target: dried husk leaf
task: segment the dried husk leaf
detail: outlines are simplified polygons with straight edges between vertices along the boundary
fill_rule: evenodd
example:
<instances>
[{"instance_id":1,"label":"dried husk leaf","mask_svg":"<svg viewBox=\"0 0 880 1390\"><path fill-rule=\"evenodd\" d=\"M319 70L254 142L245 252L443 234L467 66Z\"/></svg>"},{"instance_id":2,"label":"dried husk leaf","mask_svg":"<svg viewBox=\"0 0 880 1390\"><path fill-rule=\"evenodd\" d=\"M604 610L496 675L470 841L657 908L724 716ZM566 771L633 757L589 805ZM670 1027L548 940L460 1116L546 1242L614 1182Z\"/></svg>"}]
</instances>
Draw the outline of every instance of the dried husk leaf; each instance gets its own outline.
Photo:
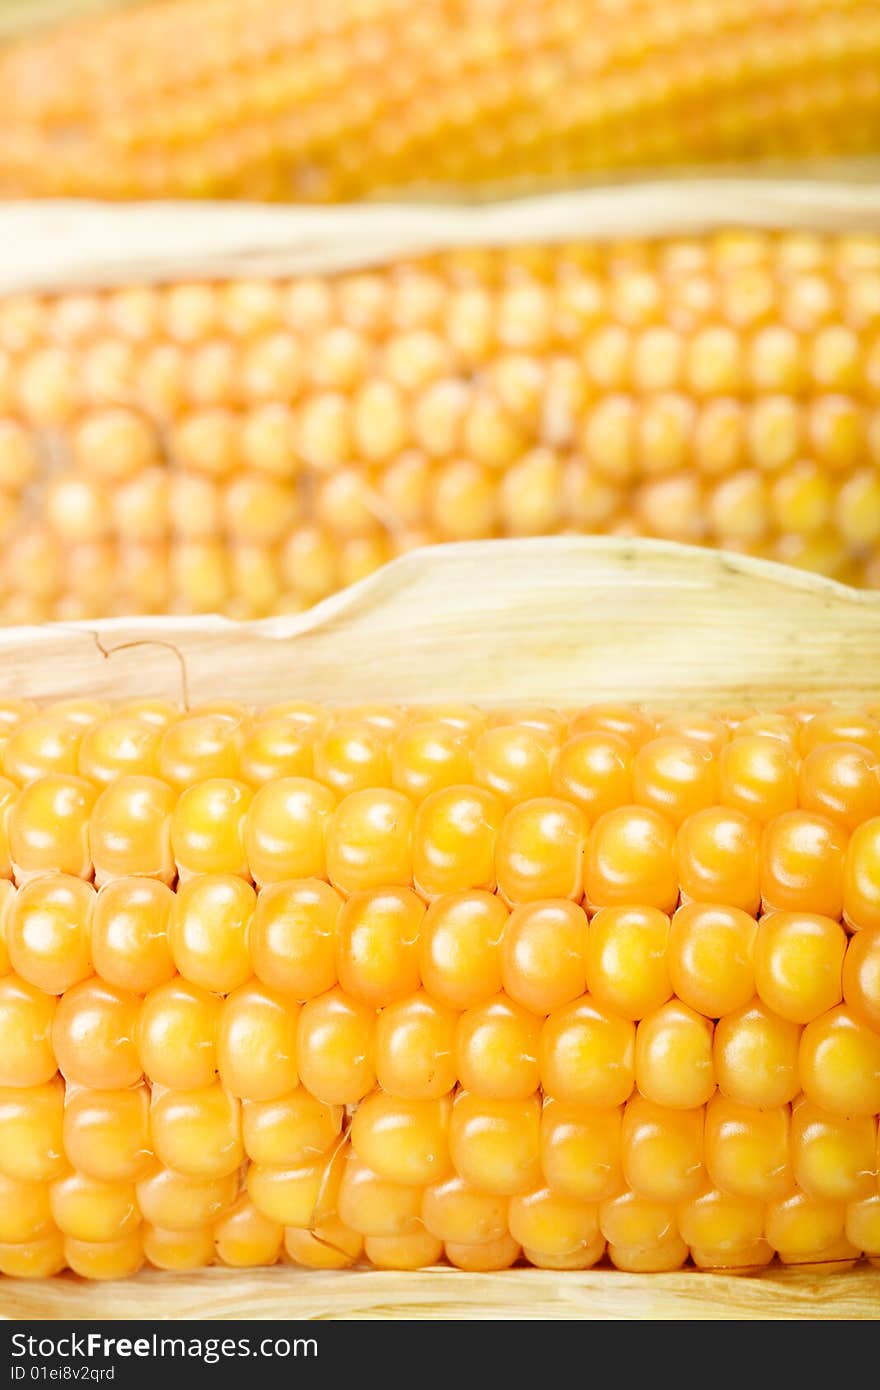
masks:
<instances>
[{"instance_id":1,"label":"dried husk leaf","mask_svg":"<svg viewBox=\"0 0 880 1390\"><path fill-rule=\"evenodd\" d=\"M637 701L659 708L687 704L711 709L734 703L771 705L808 697L855 704L880 699L880 597L768 562L667 543L573 536L439 546L411 553L301 615L240 624L221 618L157 617L10 629L0 632L0 693L46 699L84 695L181 697L180 653L192 703L219 695L257 705L290 697L345 704L372 700L405 703L462 700L496 707L533 701L567 707L603 700Z\"/></svg>"},{"instance_id":2,"label":"dried husk leaf","mask_svg":"<svg viewBox=\"0 0 880 1390\"><path fill-rule=\"evenodd\" d=\"M132 1279L99 1285L62 1276L36 1283L4 1281L3 1316L15 1319L139 1319L149 1306L151 1319L380 1319L615 1320L876 1319L880 1286L880 1269L864 1266L834 1275L789 1269L772 1269L755 1278L691 1271L634 1275L606 1269L561 1273L523 1268L496 1274L474 1274L448 1268L401 1273L352 1269L316 1275L314 1271L282 1266L263 1270L206 1269L187 1276L147 1270Z\"/></svg>"},{"instance_id":3,"label":"dried husk leaf","mask_svg":"<svg viewBox=\"0 0 880 1390\"><path fill-rule=\"evenodd\" d=\"M279 277L358 268L452 248L695 234L728 228L880 233L880 177L866 184L851 180L726 178L650 182L573 190L548 195L479 204L379 204L307 208L238 203L165 202L109 204L68 200L0 204L0 292L42 291L241 276Z\"/></svg>"}]
</instances>

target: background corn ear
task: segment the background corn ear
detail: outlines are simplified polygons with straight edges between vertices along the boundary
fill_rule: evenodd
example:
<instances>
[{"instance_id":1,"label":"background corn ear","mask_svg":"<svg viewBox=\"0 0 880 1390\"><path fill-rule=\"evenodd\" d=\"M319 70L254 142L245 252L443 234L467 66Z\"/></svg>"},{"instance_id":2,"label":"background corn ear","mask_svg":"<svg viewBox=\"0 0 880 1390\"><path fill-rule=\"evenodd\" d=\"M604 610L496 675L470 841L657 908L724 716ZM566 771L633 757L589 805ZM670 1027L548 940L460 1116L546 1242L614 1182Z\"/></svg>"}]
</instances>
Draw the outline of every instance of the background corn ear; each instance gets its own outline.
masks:
<instances>
[{"instance_id":1,"label":"background corn ear","mask_svg":"<svg viewBox=\"0 0 880 1390\"><path fill-rule=\"evenodd\" d=\"M96 197L234 197L327 202L429 188L472 190L672 167L742 161L876 155L880 150L880 17L870 0L675 0L423 0L333 0L317 9L307 0L170 0L80 20L21 41L0 62L4 139L0 159L0 193Z\"/></svg>"},{"instance_id":2,"label":"background corn ear","mask_svg":"<svg viewBox=\"0 0 880 1390\"><path fill-rule=\"evenodd\" d=\"M205 210L188 231L163 204L145 224L136 211L50 209L72 248L60 273L50 228L30 239L40 215L21 206L6 213L22 255L6 269L0 308L0 615L9 622L160 611L258 617L305 607L417 545L440 541L566 533L650 536L748 552L868 586L880 582L880 239L874 195L816 184L793 190L734 185L700 188L670 233L663 188L574 196L434 217L429 211L307 214Z\"/></svg>"}]
</instances>

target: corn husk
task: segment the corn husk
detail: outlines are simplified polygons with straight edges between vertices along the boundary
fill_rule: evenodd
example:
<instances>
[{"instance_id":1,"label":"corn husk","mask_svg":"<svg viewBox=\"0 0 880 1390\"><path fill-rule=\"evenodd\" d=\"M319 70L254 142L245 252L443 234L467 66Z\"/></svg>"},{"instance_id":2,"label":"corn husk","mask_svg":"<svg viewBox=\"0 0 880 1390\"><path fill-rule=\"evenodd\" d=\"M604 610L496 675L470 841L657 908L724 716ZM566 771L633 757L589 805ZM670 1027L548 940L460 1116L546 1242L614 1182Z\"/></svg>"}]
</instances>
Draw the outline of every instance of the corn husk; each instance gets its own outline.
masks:
<instances>
[{"instance_id":1,"label":"corn husk","mask_svg":"<svg viewBox=\"0 0 880 1390\"><path fill-rule=\"evenodd\" d=\"M0 292L49 291L235 277L278 277L349 270L450 249L693 235L734 228L866 234L880 232L880 177L868 183L845 179L767 179L734 177L655 182L576 190L473 206L459 203L296 207L243 203L166 203L114 204L73 200L0 202L0 242L6 253L0 262Z\"/></svg>"},{"instance_id":2,"label":"corn husk","mask_svg":"<svg viewBox=\"0 0 880 1390\"><path fill-rule=\"evenodd\" d=\"M472 1274L448 1268L403 1273L357 1270L323 1273L280 1266L265 1270L206 1269L192 1276L145 1270L132 1279L101 1285L64 1277L33 1283L3 1280L3 1316L10 1319L111 1320L149 1318L162 1321L182 1319L456 1320L538 1321L551 1320L875 1320L880 1298L880 1269L869 1266L834 1274L777 1268L754 1277L683 1271L671 1274L631 1275L608 1269L561 1273L522 1268L498 1274Z\"/></svg>"},{"instance_id":3,"label":"corn husk","mask_svg":"<svg viewBox=\"0 0 880 1390\"><path fill-rule=\"evenodd\" d=\"M744 702L766 706L809 697L854 704L880 700L880 596L763 561L663 542L571 537L451 544L412 552L301 615L240 624L221 618L156 617L7 629L0 633L0 694L48 699L86 695L120 698L151 695L201 702L219 694L254 705L293 697L334 703L468 701L494 707L538 701L567 708L599 700L637 701L659 708L689 704L709 708Z\"/></svg>"}]
</instances>

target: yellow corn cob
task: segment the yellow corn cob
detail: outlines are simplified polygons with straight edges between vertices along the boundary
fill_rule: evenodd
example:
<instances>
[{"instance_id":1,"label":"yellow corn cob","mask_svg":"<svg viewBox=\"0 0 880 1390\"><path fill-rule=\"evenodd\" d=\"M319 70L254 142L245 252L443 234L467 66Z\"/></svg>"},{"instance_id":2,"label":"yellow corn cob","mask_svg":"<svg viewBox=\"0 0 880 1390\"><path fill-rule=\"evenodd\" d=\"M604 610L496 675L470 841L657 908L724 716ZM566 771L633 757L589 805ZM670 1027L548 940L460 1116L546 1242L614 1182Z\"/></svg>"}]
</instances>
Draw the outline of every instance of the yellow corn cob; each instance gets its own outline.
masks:
<instances>
[{"instance_id":1,"label":"yellow corn cob","mask_svg":"<svg viewBox=\"0 0 880 1390\"><path fill-rule=\"evenodd\" d=\"M420 0L331 0L317 8L305 0L172 0L90 20L23 42L0 61L4 137L0 159L0 191L5 193L126 197L236 196L303 201L347 200L392 189L497 184L651 167L761 158L876 153L880 150L880 15L871 0Z\"/></svg>"},{"instance_id":2,"label":"yellow corn cob","mask_svg":"<svg viewBox=\"0 0 880 1390\"><path fill-rule=\"evenodd\" d=\"M308 605L417 543L573 532L656 536L766 555L864 585L880 580L880 235L735 230L683 238L466 248L344 272L121 287L0 297L0 614L8 621L164 610L257 616Z\"/></svg>"},{"instance_id":3,"label":"yellow corn cob","mask_svg":"<svg viewBox=\"0 0 880 1390\"><path fill-rule=\"evenodd\" d=\"M311 1267L417 1268L443 1259L466 1270L500 1270L521 1259L551 1269L586 1269L603 1258L632 1271L765 1266L768 1262L835 1264L880 1255L876 1117L880 1107L880 712L801 704L770 712L650 714L638 706L596 705L565 713L537 707L494 714L472 706L331 708L295 701L259 710L223 703L186 710L156 699L113 705L80 698L46 706L8 700L1 704L3 785L0 941L0 1271L39 1278L67 1265L88 1278L122 1277L146 1262L168 1269L272 1264L281 1257Z\"/></svg>"}]
</instances>

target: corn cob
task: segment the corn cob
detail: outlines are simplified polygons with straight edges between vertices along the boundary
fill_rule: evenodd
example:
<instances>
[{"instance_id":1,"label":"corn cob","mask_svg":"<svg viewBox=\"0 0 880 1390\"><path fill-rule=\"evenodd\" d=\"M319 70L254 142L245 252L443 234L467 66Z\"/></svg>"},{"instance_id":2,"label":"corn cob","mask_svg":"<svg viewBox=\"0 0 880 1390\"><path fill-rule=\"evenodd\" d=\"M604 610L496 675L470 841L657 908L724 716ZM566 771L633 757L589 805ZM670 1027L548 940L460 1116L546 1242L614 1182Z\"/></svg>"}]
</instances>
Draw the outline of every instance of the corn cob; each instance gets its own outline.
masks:
<instances>
[{"instance_id":1,"label":"corn cob","mask_svg":"<svg viewBox=\"0 0 880 1390\"><path fill-rule=\"evenodd\" d=\"M773 711L648 713L640 707L602 704L564 713L540 707L491 713L473 706L329 708L296 700L258 710L221 702L186 710L162 700L69 700L40 707L27 700L3 702L0 978L0 1271L42 1277L67 1265L87 1278L123 1277L147 1262L169 1270L292 1262L314 1268L416 1268L439 1261L481 1272L524 1261L551 1269L585 1269L603 1258L632 1271L761 1267L772 1260L823 1265L880 1257L877 1120L880 1109L880 710L800 704Z\"/></svg>"},{"instance_id":2,"label":"corn cob","mask_svg":"<svg viewBox=\"0 0 880 1390\"><path fill-rule=\"evenodd\" d=\"M7 622L163 611L259 616L305 607L403 551L427 542L567 532L658 536L768 556L864 585L880 582L880 235L732 230L682 237L461 247L350 270L153 284L125 282L103 289L10 293L0 300L0 614Z\"/></svg>"},{"instance_id":3,"label":"corn cob","mask_svg":"<svg viewBox=\"0 0 880 1390\"><path fill-rule=\"evenodd\" d=\"M173 0L83 22L15 46L0 62L4 128L0 191L17 196L212 197L338 202L393 190L558 180L586 174L734 160L876 153L880 150L880 23L875 5L866 0L548 0L355 0L335 0L318 11L306 0Z\"/></svg>"}]
</instances>

